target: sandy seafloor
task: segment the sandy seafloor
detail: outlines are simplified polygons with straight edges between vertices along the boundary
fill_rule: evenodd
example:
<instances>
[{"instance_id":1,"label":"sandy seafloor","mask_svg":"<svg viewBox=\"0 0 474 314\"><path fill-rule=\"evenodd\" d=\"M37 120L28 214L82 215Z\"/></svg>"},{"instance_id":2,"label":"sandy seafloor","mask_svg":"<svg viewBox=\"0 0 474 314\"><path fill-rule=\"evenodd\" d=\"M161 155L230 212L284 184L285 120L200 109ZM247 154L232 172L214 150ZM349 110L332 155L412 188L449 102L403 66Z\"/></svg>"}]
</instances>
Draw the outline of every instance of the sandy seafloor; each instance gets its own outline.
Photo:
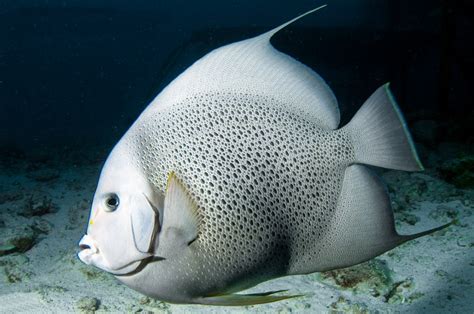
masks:
<instances>
[{"instance_id":1,"label":"sandy seafloor","mask_svg":"<svg viewBox=\"0 0 474 314\"><path fill-rule=\"evenodd\" d=\"M473 224L474 190L470 188L458 188L440 178L435 168L440 158L433 157L424 173L407 173L396 171L383 171L382 175L387 182L396 214L397 228L400 233L413 233L445 223L455 219L455 223L447 229L405 244L366 263L340 271L281 278L261 284L246 292L261 292L288 288L288 294L304 294L304 297L264 305L240 307L223 307L192 305L175 305L149 299L121 284L112 276L80 262L77 257L77 243L85 231L90 204L103 160L108 153L98 150L94 156L66 151L46 151L43 158L27 158L20 153L10 152L2 155L0 178L0 247L0 309L0 313L20 313L113 312L162 313L233 313L250 312L285 313L296 312L319 313L323 312L440 313L474 313L474 239Z\"/></svg>"}]
</instances>

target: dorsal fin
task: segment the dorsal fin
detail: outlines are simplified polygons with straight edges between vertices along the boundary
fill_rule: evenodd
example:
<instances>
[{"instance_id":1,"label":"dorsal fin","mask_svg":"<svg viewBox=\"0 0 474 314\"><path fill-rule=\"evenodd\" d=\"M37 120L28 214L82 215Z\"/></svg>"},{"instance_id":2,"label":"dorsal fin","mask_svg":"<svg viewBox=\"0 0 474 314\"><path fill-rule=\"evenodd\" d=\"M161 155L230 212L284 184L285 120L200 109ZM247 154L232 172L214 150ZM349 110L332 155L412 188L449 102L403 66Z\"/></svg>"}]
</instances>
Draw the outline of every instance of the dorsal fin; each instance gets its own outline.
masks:
<instances>
[{"instance_id":1,"label":"dorsal fin","mask_svg":"<svg viewBox=\"0 0 474 314\"><path fill-rule=\"evenodd\" d=\"M281 25L265 33L260 35L259 37L268 41L277 33L289 25L302 18L319 10L327 6L327 3L316 8L306 12L300 15Z\"/></svg>"},{"instance_id":2,"label":"dorsal fin","mask_svg":"<svg viewBox=\"0 0 474 314\"><path fill-rule=\"evenodd\" d=\"M324 7L322 6L305 13L259 36L224 46L211 52L196 62L166 87L155 99L142 116L152 115L155 111L164 110L168 107L196 96L219 92L221 96L230 93L232 98L239 93L249 95L264 96L271 101L276 100L269 105L277 105L294 114L311 121L325 129L337 129L340 117L336 98L330 88L318 74L308 67L291 57L275 49L270 42L270 38L281 29L303 17Z\"/></svg>"}]
</instances>

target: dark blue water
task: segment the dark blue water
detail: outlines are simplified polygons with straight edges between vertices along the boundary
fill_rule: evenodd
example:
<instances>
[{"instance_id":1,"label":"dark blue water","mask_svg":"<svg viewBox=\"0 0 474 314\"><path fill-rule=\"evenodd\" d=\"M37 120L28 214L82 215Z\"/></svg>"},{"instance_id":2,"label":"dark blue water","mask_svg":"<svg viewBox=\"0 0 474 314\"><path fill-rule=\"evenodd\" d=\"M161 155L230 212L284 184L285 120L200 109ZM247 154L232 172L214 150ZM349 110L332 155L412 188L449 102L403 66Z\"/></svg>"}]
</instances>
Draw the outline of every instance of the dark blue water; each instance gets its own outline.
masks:
<instances>
[{"instance_id":1,"label":"dark blue water","mask_svg":"<svg viewBox=\"0 0 474 314\"><path fill-rule=\"evenodd\" d=\"M131 5L124 1L108 3L97 1L1 1L0 6L0 147L14 147L24 150L59 145L75 146L100 145L110 146L119 138L154 96L174 77L204 54L221 45L255 35L319 4L312 1L289 2L285 1L246 1L168 2L138 1ZM433 119L443 125L449 118L469 128L472 117L472 94L470 90L473 63L472 20L467 13L473 9L469 1L331 1L327 8L298 22L276 36L274 44L315 69L331 86L339 100L344 122L378 86L389 81L410 123L423 111L423 119ZM446 132L439 132L440 142ZM463 130L451 136L468 133Z\"/></svg>"}]
</instances>

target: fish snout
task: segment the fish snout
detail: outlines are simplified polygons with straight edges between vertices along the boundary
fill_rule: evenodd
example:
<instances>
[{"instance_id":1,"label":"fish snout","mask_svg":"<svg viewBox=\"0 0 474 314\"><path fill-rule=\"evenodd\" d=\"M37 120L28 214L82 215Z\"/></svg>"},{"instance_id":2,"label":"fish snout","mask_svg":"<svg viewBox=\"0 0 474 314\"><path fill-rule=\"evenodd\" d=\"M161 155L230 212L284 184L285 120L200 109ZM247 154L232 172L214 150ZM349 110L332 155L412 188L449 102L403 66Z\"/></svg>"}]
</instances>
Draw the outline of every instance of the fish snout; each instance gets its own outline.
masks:
<instances>
[{"instance_id":1,"label":"fish snout","mask_svg":"<svg viewBox=\"0 0 474 314\"><path fill-rule=\"evenodd\" d=\"M78 254L79 259L85 263L86 264L91 264L91 260L93 256L99 252L96 242L88 235L84 235L82 239L81 239L79 243L80 251Z\"/></svg>"}]
</instances>

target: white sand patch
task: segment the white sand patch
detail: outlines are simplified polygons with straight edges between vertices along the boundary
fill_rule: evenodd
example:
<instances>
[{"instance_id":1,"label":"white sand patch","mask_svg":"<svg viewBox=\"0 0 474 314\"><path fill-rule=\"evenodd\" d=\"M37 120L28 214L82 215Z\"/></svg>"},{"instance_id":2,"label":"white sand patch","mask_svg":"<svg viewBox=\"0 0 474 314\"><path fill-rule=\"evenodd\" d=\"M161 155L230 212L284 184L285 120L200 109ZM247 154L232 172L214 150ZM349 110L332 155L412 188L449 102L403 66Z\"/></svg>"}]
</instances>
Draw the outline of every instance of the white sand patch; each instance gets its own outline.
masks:
<instances>
[{"instance_id":1,"label":"white sand patch","mask_svg":"<svg viewBox=\"0 0 474 314\"><path fill-rule=\"evenodd\" d=\"M243 307L222 307L191 305L174 305L152 300L122 285L112 276L81 263L76 256L78 249L77 244L86 228L90 201L93 195L100 165L96 164L91 166L59 167L60 177L43 183L27 177L24 173L1 174L0 180L4 186L13 186L26 195L37 190L46 191L58 208L57 212L40 216L52 226L49 234L40 234L34 246L23 254L11 254L0 257L0 313L59 313L84 311L88 303L96 306L98 312L137 312L142 311L184 313L234 313L249 312L282 313L299 312L316 313L334 311L350 312L379 311L385 313L399 312L414 313L472 313L474 309L474 261L473 208L474 200L459 199L446 202L423 200L410 205L409 212L420 219L414 226L402 222L396 223L400 233L413 233L451 221L450 215L455 215L458 222L444 231L407 243L377 258L380 269L374 272L382 277L355 283L346 278L344 284L351 286L344 288L331 277L317 274L279 278L262 284L246 292L248 293L287 289L289 294L305 294L303 297L266 305ZM17 215L25 199L9 201L0 204L0 217L5 225L0 228L0 236L10 228L22 226L38 218L26 218ZM384 282L389 276L390 282Z\"/></svg>"}]
</instances>

